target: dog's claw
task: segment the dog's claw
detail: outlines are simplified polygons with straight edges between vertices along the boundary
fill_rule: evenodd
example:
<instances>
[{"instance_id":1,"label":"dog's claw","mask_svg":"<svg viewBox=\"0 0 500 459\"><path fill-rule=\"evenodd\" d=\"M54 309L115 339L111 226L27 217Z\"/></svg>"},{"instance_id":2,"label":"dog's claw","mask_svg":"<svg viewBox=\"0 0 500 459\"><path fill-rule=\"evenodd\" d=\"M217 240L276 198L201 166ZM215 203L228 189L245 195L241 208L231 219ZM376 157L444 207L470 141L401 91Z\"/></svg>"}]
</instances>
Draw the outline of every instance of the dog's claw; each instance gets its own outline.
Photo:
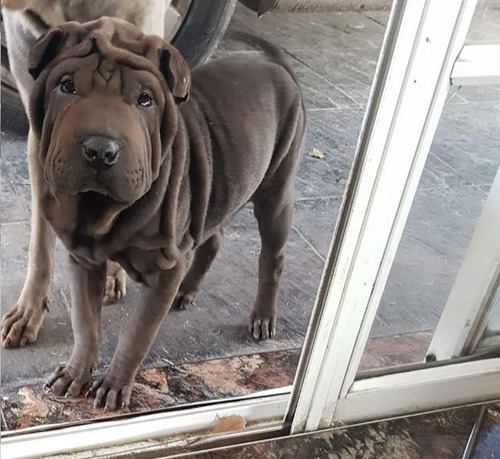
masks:
<instances>
[{"instance_id":1,"label":"dog's claw","mask_svg":"<svg viewBox=\"0 0 500 459\"><path fill-rule=\"evenodd\" d=\"M253 326L253 338L255 339L259 339L260 337L260 325L259 321L254 321Z\"/></svg>"},{"instance_id":2,"label":"dog's claw","mask_svg":"<svg viewBox=\"0 0 500 459\"><path fill-rule=\"evenodd\" d=\"M268 339L270 334L269 331L269 320L263 320L261 324L261 337L264 339Z\"/></svg>"}]
</instances>

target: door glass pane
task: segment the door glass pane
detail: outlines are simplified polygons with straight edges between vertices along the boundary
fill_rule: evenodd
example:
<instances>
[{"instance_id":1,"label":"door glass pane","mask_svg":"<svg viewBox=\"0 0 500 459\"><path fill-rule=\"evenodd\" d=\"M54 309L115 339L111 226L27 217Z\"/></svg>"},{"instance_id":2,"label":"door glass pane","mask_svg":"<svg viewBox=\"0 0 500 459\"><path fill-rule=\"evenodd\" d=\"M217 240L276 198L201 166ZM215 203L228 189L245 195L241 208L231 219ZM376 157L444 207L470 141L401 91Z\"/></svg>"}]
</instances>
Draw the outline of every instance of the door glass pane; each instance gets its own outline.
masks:
<instances>
[{"instance_id":1,"label":"door glass pane","mask_svg":"<svg viewBox=\"0 0 500 459\"><path fill-rule=\"evenodd\" d=\"M365 356L365 368L424 362L427 349L455 279L490 187L500 164L500 90L494 87L484 87L475 89L473 98L463 96L455 97L451 94L442 115L434 140L386 286L372 330Z\"/></svg>"},{"instance_id":2,"label":"door glass pane","mask_svg":"<svg viewBox=\"0 0 500 459\"><path fill-rule=\"evenodd\" d=\"M500 163L500 85L452 87L449 93L389 277L361 364L361 370L424 362L428 346L446 303L477 221ZM467 44L500 42L500 10L496 1L480 0L467 37ZM491 317L485 336L494 332L498 317L498 306Z\"/></svg>"},{"instance_id":3,"label":"door glass pane","mask_svg":"<svg viewBox=\"0 0 500 459\"><path fill-rule=\"evenodd\" d=\"M260 247L259 234L251 206L244 207L226 228L221 250L209 272L193 306L185 311L171 310L165 319L156 340L141 367L132 396L130 411L141 412L247 394L292 383L313 306L354 153L389 13L385 11L312 12L308 13L286 12L268 14L261 18L238 2L227 33L214 54L215 58L238 55L255 56L259 51L255 44L242 42L230 32L243 31L269 40L282 47L301 84L307 110L308 124L304 155L297 177L293 223L286 249L285 265L278 301L278 322L276 339L260 342L252 339L245 328L256 291L258 258ZM115 414L93 409L91 400L73 401L43 393L42 388L55 366L69 358L73 340L69 314L70 302L64 250L59 244L56 251L56 268L51 290L50 312L46 314L37 342L19 349L1 349L3 427L10 430L61 422L76 422ZM2 103L2 252L1 301L3 314L16 304L25 277L30 226L30 190L26 159L26 128L17 124L13 113ZM125 298L104 308L102 315L102 337L96 375L103 374L112 357L121 331L139 298L139 287L129 279Z\"/></svg>"}]
</instances>

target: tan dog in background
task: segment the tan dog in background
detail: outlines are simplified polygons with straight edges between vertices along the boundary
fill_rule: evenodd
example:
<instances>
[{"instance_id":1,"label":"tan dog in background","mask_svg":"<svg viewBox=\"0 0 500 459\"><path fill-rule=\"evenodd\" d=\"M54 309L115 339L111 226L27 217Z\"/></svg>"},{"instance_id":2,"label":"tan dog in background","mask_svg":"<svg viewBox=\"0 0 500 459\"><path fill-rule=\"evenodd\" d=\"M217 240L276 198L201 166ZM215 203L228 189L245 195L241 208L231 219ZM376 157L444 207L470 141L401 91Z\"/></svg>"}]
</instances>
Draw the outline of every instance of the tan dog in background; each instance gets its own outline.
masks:
<instances>
[{"instance_id":1,"label":"tan dog in background","mask_svg":"<svg viewBox=\"0 0 500 459\"><path fill-rule=\"evenodd\" d=\"M125 19L137 26L145 33L163 36L165 10L170 2L163 0L102 0L96 1L74 0L2 0L2 12L11 72L15 80L24 108L28 111L29 98L34 85L34 80L28 72L28 56L39 37L51 27L70 20L84 22L104 16L111 16ZM40 189L43 178L40 173L38 154L39 146L30 126L28 137L28 159L32 196L31 231L28 258L28 268L25 283L16 305L3 316L2 323L2 346L7 347L23 346L36 340L43 321L44 313L48 308L49 290L53 274L55 241L55 235L40 211L41 203ZM121 298L126 292L126 279L125 272L118 264L109 262L105 299L112 300Z\"/></svg>"}]
</instances>

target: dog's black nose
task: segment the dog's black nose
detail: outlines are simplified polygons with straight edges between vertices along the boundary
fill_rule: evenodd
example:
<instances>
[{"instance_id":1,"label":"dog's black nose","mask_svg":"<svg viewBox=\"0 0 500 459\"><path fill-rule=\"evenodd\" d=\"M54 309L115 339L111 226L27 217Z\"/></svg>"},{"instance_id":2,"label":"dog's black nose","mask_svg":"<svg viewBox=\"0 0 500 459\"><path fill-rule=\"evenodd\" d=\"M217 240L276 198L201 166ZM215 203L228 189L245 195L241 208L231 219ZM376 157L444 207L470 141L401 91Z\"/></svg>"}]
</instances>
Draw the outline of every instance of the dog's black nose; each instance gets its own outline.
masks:
<instances>
[{"instance_id":1,"label":"dog's black nose","mask_svg":"<svg viewBox=\"0 0 500 459\"><path fill-rule=\"evenodd\" d=\"M114 165L117 161L121 147L118 142L108 137L102 136L92 136L87 138L82 142L83 146L83 153L85 157L95 169L99 171L107 169Z\"/></svg>"}]
</instances>

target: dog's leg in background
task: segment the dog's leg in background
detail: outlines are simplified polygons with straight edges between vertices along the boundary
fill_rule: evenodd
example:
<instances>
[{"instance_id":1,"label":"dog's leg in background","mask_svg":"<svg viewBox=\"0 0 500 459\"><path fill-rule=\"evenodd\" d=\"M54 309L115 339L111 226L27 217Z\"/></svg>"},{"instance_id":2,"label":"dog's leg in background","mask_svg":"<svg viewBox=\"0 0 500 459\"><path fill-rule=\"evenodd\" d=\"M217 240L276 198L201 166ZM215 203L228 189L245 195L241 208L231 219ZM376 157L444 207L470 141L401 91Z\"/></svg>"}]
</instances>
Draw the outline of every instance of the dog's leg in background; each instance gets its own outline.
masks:
<instances>
[{"instance_id":1,"label":"dog's leg in background","mask_svg":"<svg viewBox=\"0 0 500 459\"><path fill-rule=\"evenodd\" d=\"M7 347L19 347L36 341L44 317L44 313L48 310L49 292L54 269L55 236L51 227L41 214L41 189L44 179L39 158L39 141L30 129L28 136L28 160L31 189L31 228L29 245L27 274L21 294L16 305L2 317L2 346ZM108 273L104 301L113 301L121 299L126 293L126 272L116 263L108 261Z\"/></svg>"},{"instance_id":2,"label":"dog's leg in background","mask_svg":"<svg viewBox=\"0 0 500 459\"><path fill-rule=\"evenodd\" d=\"M31 188L31 227L28 260L27 274L21 294L15 306L2 317L2 346L7 347L18 347L36 341L38 333L43 321L44 314L48 307L49 290L53 272L53 256L55 244L55 237L51 228L41 215L40 202L40 187L44 179L38 155L39 151L38 139L30 128L28 136L27 148L28 164ZM9 50L9 55L11 71L16 81L21 99L24 107L28 106L29 97L35 82L27 70L29 50L34 45L38 31L33 30L22 21L22 12L6 9L2 9L6 39Z\"/></svg>"},{"instance_id":3,"label":"dog's leg in background","mask_svg":"<svg viewBox=\"0 0 500 459\"><path fill-rule=\"evenodd\" d=\"M95 395L95 407L103 406L107 411L125 407L129 405L133 385L138 368L149 350L157 334L161 324L173 301L186 272L186 260L180 260L171 270L161 272L158 281L154 287L143 286L140 300L134 309L130 318L119 334L119 342L111 363L106 373L93 384L90 392Z\"/></svg>"},{"instance_id":4,"label":"dog's leg in background","mask_svg":"<svg viewBox=\"0 0 500 459\"><path fill-rule=\"evenodd\" d=\"M106 279L106 262L94 269L88 269L79 264L70 255L69 264L71 299L71 321L74 338L74 343L71 356L66 364L61 364L51 376L45 387L57 395L65 395L69 397L77 397L89 381L92 371L97 359L100 334L100 315Z\"/></svg>"},{"instance_id":5,"label":"dog's leg in background","mask_svg":"<svg viewBox=\"0 0 500 459\"><path fill-rule=\"evenodd\" d=\"M44 314L48 307L49 288L53 273L53 261L55 242L55 237L51 228L41 215L40 200L40 188L44 179L38 155L39 151L38 139L30 128L28 136L27 148L28 164L31 188L31 227L28 260L27 274L21 294L15 306L2 317L2 346L7 347L23 346L36 340L43 321ZM34 45L38 31L32 30L22 19L22 12L2 8L6 39L9 50L10 67L17 84L20 96L24 107L28 106L29 97L35 81L28 73L28 56L30 48Z\"/></svg>"},{"instance_id":6,"label":"dog's leg in background","mask_svg":"<svg viewBox=\"0 0 500 459\"><path fill-rule=\"evenodd\" d=\"M40 191L44 178L38 156L39 141L30 129L28 137L28 160L32 194L31 199L32 204L31 215L31 230L29 248L27 276L19 299L15 307L4 315L2 323L2 346L7 347L23 346L36 340L43 321L43 316L48 307L49 290L53 272L53 261L55 245L55 236L50 226L41 215Z\"/></svg>"},{"instance_id":7,"label":"dog's leg in background","mask_svg":"<svg viewBox=\"0 0 500 459\"><path fill-rule=\"evenodd\" d=\"M190 306L193 302L198 292L205 275L216 256L220 248L222 240L222 230L219 230L200 246L196 250L193 261L188 272L182 282L173 305L177 308L183 310Z\"/></svg>"}]
</instances>

